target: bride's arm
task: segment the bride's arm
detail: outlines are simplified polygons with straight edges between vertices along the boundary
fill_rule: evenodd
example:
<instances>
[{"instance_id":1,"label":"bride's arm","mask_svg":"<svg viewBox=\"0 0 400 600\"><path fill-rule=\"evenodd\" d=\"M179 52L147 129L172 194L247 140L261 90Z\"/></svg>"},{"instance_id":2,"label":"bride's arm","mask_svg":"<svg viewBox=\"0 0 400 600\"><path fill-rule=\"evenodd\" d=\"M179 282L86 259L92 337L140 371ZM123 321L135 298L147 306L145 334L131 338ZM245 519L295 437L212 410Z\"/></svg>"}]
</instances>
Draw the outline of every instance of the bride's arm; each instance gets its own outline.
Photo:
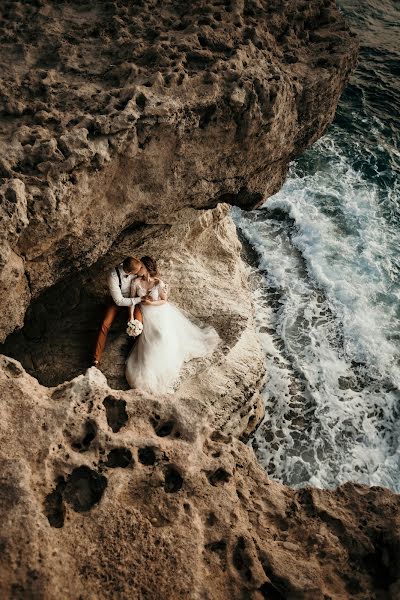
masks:
<instances>
[{"instance_id":1,"label":"bride's arm","mask_svg":"<svg viewBox=\"0 0 400 600\"><path fill-rule=\"evenodd\" d=\"M167 300L160 299L160 300L153 301L151 300L146 300L142 301L142 304L156 306L162 305L167 303Z\"/></svg>"}]
</instances>

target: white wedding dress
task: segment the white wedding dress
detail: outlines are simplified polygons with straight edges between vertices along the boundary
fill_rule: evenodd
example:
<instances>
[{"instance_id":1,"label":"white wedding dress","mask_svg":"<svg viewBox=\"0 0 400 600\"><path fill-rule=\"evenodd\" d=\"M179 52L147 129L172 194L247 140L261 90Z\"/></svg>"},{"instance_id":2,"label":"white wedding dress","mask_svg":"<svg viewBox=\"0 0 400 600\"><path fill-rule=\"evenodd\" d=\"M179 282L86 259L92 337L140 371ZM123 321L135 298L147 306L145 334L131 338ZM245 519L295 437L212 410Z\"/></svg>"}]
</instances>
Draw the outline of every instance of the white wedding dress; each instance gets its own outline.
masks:
<instances>
[{"instance_id":1,"label":"white wedding dress","mask_svg":"<svg viewBox=\"0 0 400 600\"><path fill-rule=\"evenodd\" d=\"M126 362L126 379L131 387L140 389L153 394L171 393L178 379L181 368L184 362L191 359L211 354L219 343L220 339L214 328L210 326L202 328L193 323L173 304L168 302L156 306L141 304L143 320L143 331L138 337ZM160 300L160 292L167 291L166 284L160 280L149 292L153 300ZM140 280L135 280L132 285L132 297L139 296L144 297L147 292L140 284Z\"/></svg>"}]
</instances>

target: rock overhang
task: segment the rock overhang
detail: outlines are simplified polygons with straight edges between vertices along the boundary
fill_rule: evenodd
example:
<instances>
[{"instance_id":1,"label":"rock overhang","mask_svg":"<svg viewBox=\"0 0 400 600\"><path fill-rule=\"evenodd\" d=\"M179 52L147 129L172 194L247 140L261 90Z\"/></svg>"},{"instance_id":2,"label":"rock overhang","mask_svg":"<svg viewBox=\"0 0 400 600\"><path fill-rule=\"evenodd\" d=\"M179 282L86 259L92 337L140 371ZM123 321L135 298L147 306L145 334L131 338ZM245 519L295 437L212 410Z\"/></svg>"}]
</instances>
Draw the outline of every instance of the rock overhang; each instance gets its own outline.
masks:
<instances>
[{"instance_id":1,"label":"rock overhang","mask_svg":"<svg viewBox=\"0 0 400 600\"><path fill-rule=\"evenodd\" d=\"M224 201L249 209L259 205L282 185L289 161L320 136L333 117L339 94L355 63L357 44L333 2L295 0L282 6L272 2L240 2L212 3L156 2L135 6L117 0L103 3L32 3L3 6L0 32L2 47L1 163L0 170L3 214L3 263L0 285L17 289L6 317L0 323L3 335L20 325L30 298L63 278L100 259L124 228L141 223L169 223L171 212L187 206L206 209ZM18 44L14 43L16 21Z\"/></svg>"}]
</instances>

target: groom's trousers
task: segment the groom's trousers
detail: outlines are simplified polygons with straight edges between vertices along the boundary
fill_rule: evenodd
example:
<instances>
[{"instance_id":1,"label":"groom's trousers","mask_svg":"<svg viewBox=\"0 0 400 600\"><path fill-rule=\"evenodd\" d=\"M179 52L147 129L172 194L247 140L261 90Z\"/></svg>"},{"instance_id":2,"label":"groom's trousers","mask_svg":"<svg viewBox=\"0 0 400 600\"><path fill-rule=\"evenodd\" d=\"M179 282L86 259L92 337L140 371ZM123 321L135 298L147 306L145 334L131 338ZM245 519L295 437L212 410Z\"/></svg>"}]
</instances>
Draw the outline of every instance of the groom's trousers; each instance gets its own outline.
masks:
<instances>
[{"instance_id":1,"label":"groom's trousers","mask_svg":"<svg viewBox=\"0 0 400 600\"><path fill-rule=\"evenodd\" d=\"M121 307L117 305L113 302L110 302L107 307L104 316L97 338L95 349L93 357L93 360L100 362L105 346L108 333L111 326L116 317L121 310L127 310L127 307ZM136 305L134 311L134 318L142 322L142 313L139 305Z\"/></svg>"}]
</instances>

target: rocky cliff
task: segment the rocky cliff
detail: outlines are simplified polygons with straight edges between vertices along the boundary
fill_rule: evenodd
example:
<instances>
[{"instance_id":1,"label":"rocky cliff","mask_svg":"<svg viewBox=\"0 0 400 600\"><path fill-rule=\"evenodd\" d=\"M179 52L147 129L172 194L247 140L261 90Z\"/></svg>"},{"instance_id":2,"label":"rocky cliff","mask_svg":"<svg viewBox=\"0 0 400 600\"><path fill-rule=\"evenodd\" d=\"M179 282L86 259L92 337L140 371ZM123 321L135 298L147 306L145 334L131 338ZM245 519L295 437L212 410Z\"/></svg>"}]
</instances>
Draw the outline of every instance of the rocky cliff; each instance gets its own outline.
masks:
<instances>
[{"instance_id":1,"label":"rocky cliff","mask_svg":"<svg viewBox=\"0 0 400 600\"><path fill-rule=\"evenodd\" d=\"M233 0L208 2L104 0L100 2L31 0L27 2L3 1L0 8L0 133L1 221L2 225L0 291L10 299L0 317L0 334L3 338L21 324L30 300L70 274L87 267L102 257L125 228L135 225L170 224L170 213L185 207L210 208L223 201L251 208L280 187L290 160L321 135L333 117L338 97L355 63L356 43L332 0L290 1Z\"/></svg>"},{"instance_id":2,"label":"rocky cliff","mask_svg":"<svg viewBox=\"0 0 400 600\"><path fill-rule=\"evenodd\" d=\"M289 162L322 134L333 117L338 97L355 63L356 43L331 0L173 2L109 0L83 1L5 1L0 6L0 204L1 234L0 281L1 312L0 407L1 596L5 598L156 599L399 598L399 501L390 491L348 484L334 491L307 489L295 491L269 480L239 437L246 438L263 414L260 392L264 375L263 356L255 335L248 272L228 209L230 203L252 209L281 186ZM223 340L213 357L188 364L174 395L156 399L125 388L123 365L128 349L122 319L111 333L102 371L87 366L106 291L103 273L126 255L155 254L172 289L171 299L198 321L214 324Z\"/></svg>"},{"instance_id":3,"label":"rocky cliff","mask_svg":"<svg viewBox=\"0 0 400 600\"><path fill-rule=\"evenodd\" d=\"M63 385L48 389L26 374L17 362L3 357L0 368L1 417L0 422L2 444L0 498L2 517L0 524L2 556L0 575L2 598L163 599L307 599L311 600L399 598L400 593L399 498L385 489L348 484L333 491L312 489L292 490L270 480L256 463L252 450L233 437L211 427L212 416L193 398L150 398L109 388L103 375L95 368Z\"/></svg>"}]
</instances>

